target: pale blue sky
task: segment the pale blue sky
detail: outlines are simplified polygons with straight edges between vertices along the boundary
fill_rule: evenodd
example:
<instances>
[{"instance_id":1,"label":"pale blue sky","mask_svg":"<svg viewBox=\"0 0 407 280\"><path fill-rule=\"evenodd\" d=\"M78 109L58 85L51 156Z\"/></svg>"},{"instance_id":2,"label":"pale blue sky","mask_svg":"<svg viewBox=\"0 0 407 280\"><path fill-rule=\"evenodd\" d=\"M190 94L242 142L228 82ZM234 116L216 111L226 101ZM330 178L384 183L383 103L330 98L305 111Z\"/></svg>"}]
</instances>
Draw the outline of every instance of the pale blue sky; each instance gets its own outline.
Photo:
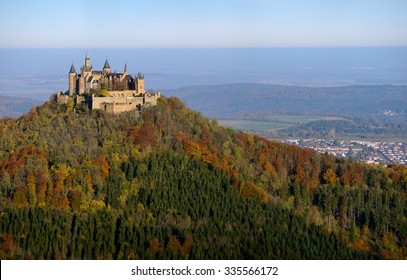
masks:
<instances>
[{"instance_id":1,"label":"pale blue sky","mask_svg":"<svg viewBox=\"0 0 407 280\"><path fill-rule=\"evenodd\" d=\"M196 47L200 48L213 47L342 47L375 46L407 46L407 0L402 0L243 0L208 0L204 1L182 0L150 0L116 1L92 0L50 1L16 0L10 1L0 0L0 48L31 47L64 48L134 48Z\"/></svg>"}]
</instances>

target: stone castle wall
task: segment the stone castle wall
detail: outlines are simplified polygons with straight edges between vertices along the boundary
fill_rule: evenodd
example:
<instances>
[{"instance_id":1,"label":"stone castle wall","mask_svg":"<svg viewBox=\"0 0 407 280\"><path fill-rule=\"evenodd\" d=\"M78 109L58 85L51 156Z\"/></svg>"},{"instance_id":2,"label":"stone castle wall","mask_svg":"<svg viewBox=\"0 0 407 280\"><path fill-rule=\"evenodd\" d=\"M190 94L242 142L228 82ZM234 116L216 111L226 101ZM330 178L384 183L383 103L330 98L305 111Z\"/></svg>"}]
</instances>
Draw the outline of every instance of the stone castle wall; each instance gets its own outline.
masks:
<instances>
[{"instance_id":1,"label":"stone castle wall","mask_svg":"<svg viewBox=\"0 0 407 280\"><path fill-rule=\"evenodd\" d=\"M111 114L118 114L124 112L130 111L134 111L138 108L133 104L123 104L109 103L106 103L102 104L103 108L101 108L101 109Z\"/></svg>"},{"instance_id":2,"label":"stone castle wall","mask_svg":"<svg viewBox=\"0 0 407 280\"><path fill-rule=\"evenodd\" d=\"M121 91L108 91L108 97L134 97L132 96L136 95L136 91L134 90L125 90Z\"/></svg>"},{"instance_id":3,"label":"stone castle wall","mask_svg":"<svg viewBox=\"0 0 407 280\"><path fill-rule=\"evenodd\" d=\"M57 103L61 105L63 104L67 104L67 103L70 98L70 96L66 95L64 95L59 92L56 97L57 97Z\"/></svg>"},{"instance_id":4,"label":"stone castle wall","mask_svg":"<svg viewBox=\"0 0 407 280\"><path fill-rule=\"evenodd\" d=\"M159 93L156 94L145 94L144 97L144 103L146 106L151 105L149 106L153 106L157 105L158 98L162 95Z\"/></svg>"},{"instance_id":5,"label":"stone castle wall","mask_svg":"<svg viewBox=\"0 0 407 280\"><path fill-rule=\"evenodd\" d=\"M123 105L128 105L134 107L135 110L137 105L143 105L144 103L143 97L128 97L124 96L114 97L96 97L92 96L92 103L91 108L92 110L97 109L105 110L105 105L108 104L112 104L119 105L119 104Z\"/></svg>"},{"instance_id":6,"label":"stone castle wall","mask_svg":"<svg viewBox=\"0 0 407 280\"><path fill-rule=\"evenodd\" d=\"M115 94L117 96L97 97L93 96L87 101L84 96L77 96L73 97L59 93L56 96L58 104L67 104L68 100L74 100L74 104L79 104L85 102L90 102L90 108L93 110L99 109L113 114L117 114L122 112L135 110L140 111L144 107L153 106L157 105L158 98L162 95L159 93L155 94L151 94L147 93L142 96L132 96L133 92L132 90L124 91L110 92Z\"/></svg>"}]
</instances>

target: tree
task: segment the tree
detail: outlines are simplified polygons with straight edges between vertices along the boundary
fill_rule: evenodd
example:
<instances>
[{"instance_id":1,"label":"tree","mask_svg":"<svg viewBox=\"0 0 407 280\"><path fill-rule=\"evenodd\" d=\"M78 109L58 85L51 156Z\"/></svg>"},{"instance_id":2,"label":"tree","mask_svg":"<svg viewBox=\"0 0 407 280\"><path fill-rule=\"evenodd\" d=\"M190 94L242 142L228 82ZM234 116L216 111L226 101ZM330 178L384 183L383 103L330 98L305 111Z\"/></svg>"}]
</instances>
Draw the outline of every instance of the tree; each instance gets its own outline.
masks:
<instances>
[{"instance_id":1,"label":"tree","mask_svg":"<svg viewBox=\"0 0 407 280\"><path fill-rule=\"evenodd\" d=\"M323 178L326 184L331 187L335 186L336 184L337 177L334 171L330 168L324 173Z\"/></svg>"}]
</instances>

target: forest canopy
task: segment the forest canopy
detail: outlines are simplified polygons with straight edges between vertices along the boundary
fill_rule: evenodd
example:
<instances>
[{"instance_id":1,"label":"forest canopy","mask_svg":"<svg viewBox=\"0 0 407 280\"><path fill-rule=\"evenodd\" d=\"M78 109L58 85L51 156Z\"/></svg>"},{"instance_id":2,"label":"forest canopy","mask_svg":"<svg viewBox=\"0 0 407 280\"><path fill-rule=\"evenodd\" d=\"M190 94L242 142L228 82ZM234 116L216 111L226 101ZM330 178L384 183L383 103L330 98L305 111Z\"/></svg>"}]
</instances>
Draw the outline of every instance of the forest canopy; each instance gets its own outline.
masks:
<instances>
[{"instance_id":1,"label":"forest canopy","mask_svg":"<svg viewBox=\"0 0 407 280\"><path fill-rule=\"evenodd\" d=\"M139 118L132 112L115 115L83 108L75 110L51 100L18 119L0 119L0 259L268 259L367 259L376 258L405 259L407 255L407 225L406 214L407 168L401 165L371 166L272 141L219 126L215 120L205 119L201 114L189 109L179 99L162 97L157 106L145 109Z\"/></svg>"}]
</instances>

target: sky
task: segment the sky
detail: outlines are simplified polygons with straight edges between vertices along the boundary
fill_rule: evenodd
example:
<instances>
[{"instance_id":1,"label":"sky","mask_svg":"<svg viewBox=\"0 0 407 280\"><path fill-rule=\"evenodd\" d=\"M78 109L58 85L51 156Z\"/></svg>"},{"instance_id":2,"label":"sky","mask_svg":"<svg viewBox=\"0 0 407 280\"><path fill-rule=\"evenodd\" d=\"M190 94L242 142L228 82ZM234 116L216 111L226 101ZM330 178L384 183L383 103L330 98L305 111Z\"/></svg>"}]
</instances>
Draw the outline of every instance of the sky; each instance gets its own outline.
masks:
<instances>
[{"instance_id":1,"label":"sky","mask_svg":"<svg viewBox=\"0 0 407 280\"><path fill-rule=\"evenodd\" d=\"M203 1L183 0L134 0L130 1L78 0L64 1L0 0L0 48L259 48L282 47L372 47L407 46L407 0L237 0L207 0Z\"/></svg>"}]
</instances>

